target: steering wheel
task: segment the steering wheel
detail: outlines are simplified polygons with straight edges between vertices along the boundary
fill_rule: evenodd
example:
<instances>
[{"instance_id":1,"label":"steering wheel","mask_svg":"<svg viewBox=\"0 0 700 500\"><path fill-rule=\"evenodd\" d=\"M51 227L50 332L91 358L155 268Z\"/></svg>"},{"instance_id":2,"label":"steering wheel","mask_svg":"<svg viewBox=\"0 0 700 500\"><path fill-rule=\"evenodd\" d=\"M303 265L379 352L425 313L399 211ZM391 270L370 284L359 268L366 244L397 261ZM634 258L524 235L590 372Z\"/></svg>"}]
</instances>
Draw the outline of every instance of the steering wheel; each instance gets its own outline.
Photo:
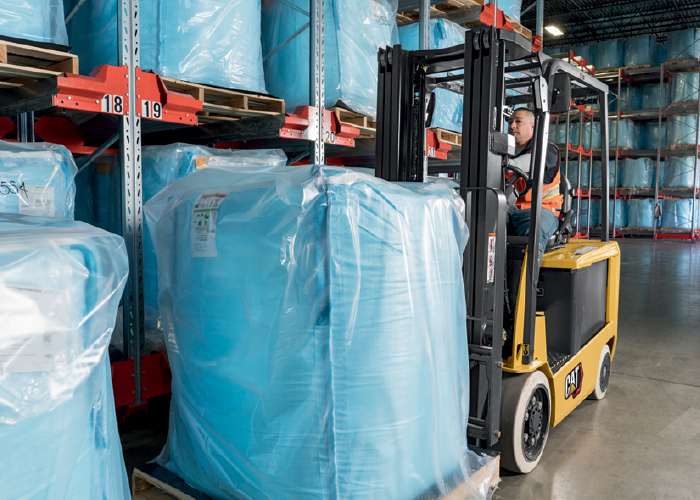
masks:
<instances>
[{"instance_id":1,"label":"steering wheel","mask_svg":"<svg viewBox=\"0 0 700 500\"><path fill-rule=\"evenodd\" d=\"M529 183L530 180L529 175L519 168L513 165L509 164L504 167L504 171L509 171L514 174L510 179L506 180L505 186L506 196L508 200L512 197L516 200L525 194L530 190ZM523 179L527 185L523 191L519 191L516 186L516 184L519 179Z\"/></svg>"}]
</instances>

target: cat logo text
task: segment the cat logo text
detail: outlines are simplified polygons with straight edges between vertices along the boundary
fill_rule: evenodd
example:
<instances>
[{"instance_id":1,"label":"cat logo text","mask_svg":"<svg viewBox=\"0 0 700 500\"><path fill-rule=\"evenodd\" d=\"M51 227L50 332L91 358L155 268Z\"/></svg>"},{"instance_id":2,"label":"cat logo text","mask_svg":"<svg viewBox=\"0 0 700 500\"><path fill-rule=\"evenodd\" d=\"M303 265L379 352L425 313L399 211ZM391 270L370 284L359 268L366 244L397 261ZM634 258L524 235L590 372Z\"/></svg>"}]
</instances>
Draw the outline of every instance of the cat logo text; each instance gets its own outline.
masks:
<instances>
[{"instance_id":1,"label":"cat logo text","mask_svg":"<svg viewBox=\"0 0 700 500\"><path fill-rule=\"evenodd\" d=\"M579 394L581 392L583 375L583 370L580 362L566 377L565 399L568 399L570 396L575 399Z\"/></svg>"}]
</instances>

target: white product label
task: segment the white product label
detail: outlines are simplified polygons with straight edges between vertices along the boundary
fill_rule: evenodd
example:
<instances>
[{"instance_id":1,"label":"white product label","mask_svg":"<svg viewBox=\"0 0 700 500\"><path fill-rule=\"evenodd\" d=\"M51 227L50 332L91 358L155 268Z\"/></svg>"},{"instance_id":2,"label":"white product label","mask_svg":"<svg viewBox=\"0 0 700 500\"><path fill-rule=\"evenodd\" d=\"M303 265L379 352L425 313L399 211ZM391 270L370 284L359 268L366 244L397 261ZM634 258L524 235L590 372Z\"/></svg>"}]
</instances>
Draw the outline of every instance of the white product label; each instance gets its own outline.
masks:
<instances>
[{"instance_id":1,"label":"white product label","mask_svg":"<svg viewBox=\"0 0 700 500\"><path fill-rule=\"evenodd\" d=\"M54 371L65 366L67 362L67 343L66 318L67 304L65 291L15 286L0 287L0 299L12 301L14 311L10 316L9 322L0 334L0 372L45 372Z\"/></svg>"},{"instance_id":2,"label":"white product label","mask_svg":"<svg viewBox=\"0 0 700 500\"><path fill-rule=\"evenodd\" d=\"M197 199L193 207L191 222L191 245L192 257L217 257L218 253L216 247L216 226L218 215L218 207L226 196L225 194L202 194Z\"/></svg>"},{"instance_id":3,"label":"white product label","mask_svg":"<svg viewBox=\"0 0 700 500\"><path fill-rule=\"evenodd\" d=\"M389 6L386 0L369 0L371 18L375 21L382 25L387 26L391 25L387 16L389 10Z\"/></svg>"},{"instance_id":4,"label":"white product label","mask_svg":"<svg viewBox=\"0 0 700 500\"><path fill-rule=\"evenodd\" d=\"M33 186L28 185L18 193L18 213L33 216L54 217L55 213L55 193L53 187Z\"/></svg>"}]
</instances>

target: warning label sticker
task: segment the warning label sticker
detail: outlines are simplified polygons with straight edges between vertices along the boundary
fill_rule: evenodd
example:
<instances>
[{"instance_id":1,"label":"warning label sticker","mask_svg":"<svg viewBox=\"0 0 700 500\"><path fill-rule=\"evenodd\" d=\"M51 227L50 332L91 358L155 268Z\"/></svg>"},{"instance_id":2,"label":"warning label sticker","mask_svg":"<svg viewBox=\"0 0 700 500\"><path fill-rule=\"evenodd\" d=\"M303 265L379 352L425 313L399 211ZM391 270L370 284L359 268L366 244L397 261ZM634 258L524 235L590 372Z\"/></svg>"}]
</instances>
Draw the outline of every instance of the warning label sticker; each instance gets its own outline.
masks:
<instances>
[{"instance_id":1,"label":"warning label sticker","mask_svg":"<svg viewBox=\"0 0 700 500\"><path fill-rule=\"evenodd\" d=\"M496 246L495 248L496 240L496 233L490 233L488 238L487 265L487 283L493 283L495 279L495 262Z\"/></svg>"},{"instance_id":2,"label":"warning label sticker","mask_svg":"<svg viewBox=\"0 0 700 500\"><path fill-rule=\"evenodd\" d=\"M193 207L191 222L191 247L192 257L217 257L218 253L216 247L216 228L219 206L226 196L225 194L202 194L197 199Z\"/></svg>"}]
</instances>

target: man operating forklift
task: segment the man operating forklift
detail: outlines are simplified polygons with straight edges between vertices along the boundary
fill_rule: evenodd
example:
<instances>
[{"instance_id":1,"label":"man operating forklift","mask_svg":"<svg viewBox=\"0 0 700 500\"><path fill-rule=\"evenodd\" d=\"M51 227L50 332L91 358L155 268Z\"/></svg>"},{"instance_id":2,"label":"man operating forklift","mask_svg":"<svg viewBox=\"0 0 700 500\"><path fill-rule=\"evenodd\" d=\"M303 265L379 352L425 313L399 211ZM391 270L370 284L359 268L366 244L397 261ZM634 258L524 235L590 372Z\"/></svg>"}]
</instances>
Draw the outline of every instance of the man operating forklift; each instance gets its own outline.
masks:
<instances>
[{"instance_id":1,"label":"man operating forklift","mask_svg":"<svg viewBox=\"0 0 700 500\"><path fill-rule=\"evenodd\" d=\"M560 154L556 145L549 143L547 148L543 184L542 207L547 210L542 210L540 219L539 262L541 264L546 243L559 227L559 212L562 206L563 197L560 193ZM529 109L521 108L515 110L509 122L509 133L515 138L516 146L516 154L510 159L509 163L529 175L530 160L535 120L534 114ZM532 196L530 182L521 178L514 184L517 191L522 193L516 201L514 210L509 213L507 221L508 233L518 236L529 236ZM505 176L510 179L514 174L508 171Z\"/></svg>"}]
</instances>

